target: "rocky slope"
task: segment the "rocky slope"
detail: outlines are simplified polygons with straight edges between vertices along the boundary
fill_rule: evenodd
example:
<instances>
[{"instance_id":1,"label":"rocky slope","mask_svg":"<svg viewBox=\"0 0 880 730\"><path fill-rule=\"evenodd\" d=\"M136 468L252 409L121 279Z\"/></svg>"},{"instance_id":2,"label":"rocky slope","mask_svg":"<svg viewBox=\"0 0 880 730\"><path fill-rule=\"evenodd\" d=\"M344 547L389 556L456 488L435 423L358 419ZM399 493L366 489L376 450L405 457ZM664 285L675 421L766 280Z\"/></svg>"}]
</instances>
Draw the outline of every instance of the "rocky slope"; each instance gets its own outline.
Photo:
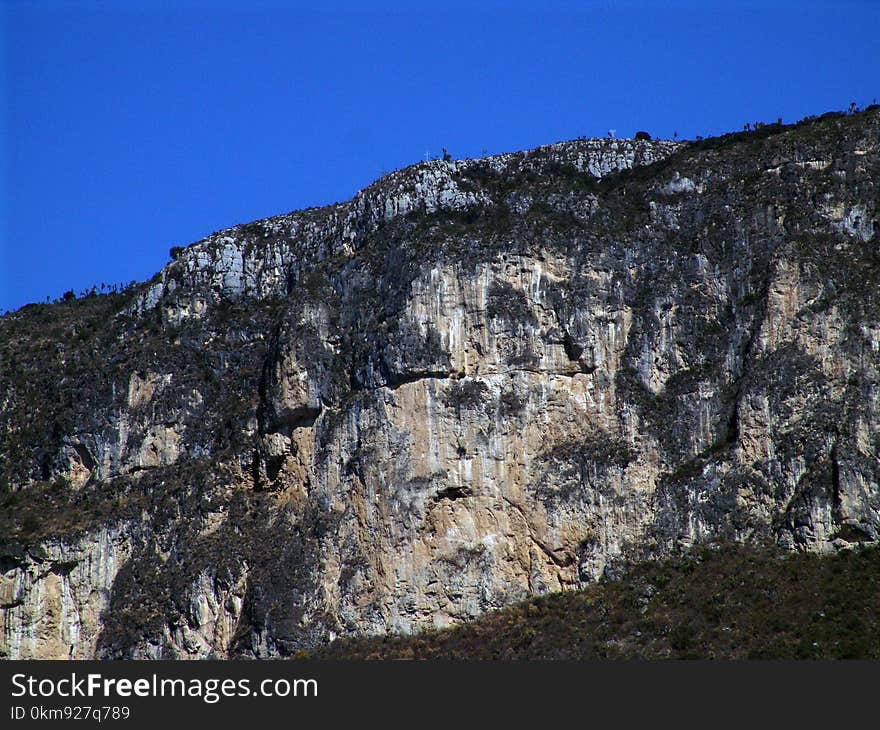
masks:
<instances>
[{"instance_id":1,"label":"rocky slope","mask_svg":"<svg viewBox=\"0 0 880 730\"><path fill-rule=\"evenodd\" d=\"M225 230L185 249L151 281L123 294L27 307L0 319L0 649L7 657L278 657L324 644L338 636L408 632L453 624L533 595L579 587L616 572L623 560L660 556L707 540L770 541L787 550L829 551L880 536L880 238L880 109L686 144L622 140L579 140L487 159L421 163L383 178L346 203L294 213Z\"/></svg>"},{"instance_id":2,"label":"rocky slope","mask_svg":"<svg viewBox=\"0 0 880 730\"><path fill-rule=\"evenodd\" d=\"M341 639L313 652L302 651L297 658L344 659L542 660L657 659L880 659L880 552L875 545L823 555L806 552L780 552L767 546L711 544L659 561L644 561L627 567L621 579L595 582L582 590L553 593L502 609L449 629L405 636L393 635Z\"/></svg>"}]
</instances>

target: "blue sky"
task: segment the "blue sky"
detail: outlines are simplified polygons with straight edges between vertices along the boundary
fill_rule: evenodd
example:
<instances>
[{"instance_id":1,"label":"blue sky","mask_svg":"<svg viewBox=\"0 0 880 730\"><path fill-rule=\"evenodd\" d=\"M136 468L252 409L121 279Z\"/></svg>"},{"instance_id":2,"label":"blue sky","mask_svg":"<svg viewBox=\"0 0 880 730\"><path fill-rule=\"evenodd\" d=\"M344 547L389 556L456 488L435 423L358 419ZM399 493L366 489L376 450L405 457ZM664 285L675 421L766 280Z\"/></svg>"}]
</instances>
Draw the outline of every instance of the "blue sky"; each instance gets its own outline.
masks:
<instances>
[{"instance_id":1,"label":"blue sky","mask_svg":"<svg viewBox=\"0 0 880 730\"><path fill-rule=\"evenodd\" d=\"M0 311L101 283L147 279L167 262L169 247L187 244L224 227L303 207L344 200L385 172L448 149L456 158L519 149L581 136L631 136L642 128L657 136L691 138L741 129L746 122L796 119L880 99L880 2L592 2L297 3L182 0L175 2L21 2L6 0L0 8L0 90L3 102L0 123Z\"/></svg>"}]
</instances>

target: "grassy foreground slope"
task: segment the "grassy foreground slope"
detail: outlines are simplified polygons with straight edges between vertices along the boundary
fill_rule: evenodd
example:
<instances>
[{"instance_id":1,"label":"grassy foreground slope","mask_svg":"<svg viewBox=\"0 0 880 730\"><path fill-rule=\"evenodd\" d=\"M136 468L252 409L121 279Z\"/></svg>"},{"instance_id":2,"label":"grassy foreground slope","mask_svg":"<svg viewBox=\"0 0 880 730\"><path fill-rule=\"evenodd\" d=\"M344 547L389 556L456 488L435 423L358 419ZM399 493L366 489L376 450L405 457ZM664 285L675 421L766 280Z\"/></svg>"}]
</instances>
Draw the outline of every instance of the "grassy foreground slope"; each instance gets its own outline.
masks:
<instances>
[{"instance_id":1,"label":"grassy foreground slope","mask_svg":"<svg viewBox=\"0 0 880 730\"><path fill-rule=\"evenodd\" d=\"M621 580L600 582L581 591L553 594L483 616L468 625L407 637L395 636L336 641L316 658L363 659L567 659L716 658L721 659L796 658L813 659L880 658L880 548L870 547L824 556L804 553L782 554L771 549L726 545L698 549L690 554L662 562L648 562L632 566Z\"/></svg>"}]
</instances>

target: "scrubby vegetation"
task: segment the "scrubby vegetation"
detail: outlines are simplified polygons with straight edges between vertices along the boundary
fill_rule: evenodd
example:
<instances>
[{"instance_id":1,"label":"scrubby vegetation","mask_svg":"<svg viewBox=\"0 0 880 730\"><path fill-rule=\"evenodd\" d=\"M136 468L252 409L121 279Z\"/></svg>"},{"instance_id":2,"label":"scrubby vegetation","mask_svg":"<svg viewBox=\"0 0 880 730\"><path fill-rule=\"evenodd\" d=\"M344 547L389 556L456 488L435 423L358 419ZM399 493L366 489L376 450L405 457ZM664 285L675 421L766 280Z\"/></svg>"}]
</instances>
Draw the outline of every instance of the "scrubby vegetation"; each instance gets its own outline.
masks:
<instances>
[{"instance_id":1,"label":"scrubby vegetation","mask_svg":"<svg viewBox=\"0 0 880 730\"><path fill-rule=\"evenodd\" d=\"M667 561L640 563L627 569L622 579L603 581L580 591L552 594L487 615L465 626L408 637L392 636L354 640L339 640L318 654L320 658L357 659L664 659L869 659L880 659L880 549L873 546L825 557L807 553L781 554L773 549L730 545L708 546Z\"/></svg>"}]
</instances>

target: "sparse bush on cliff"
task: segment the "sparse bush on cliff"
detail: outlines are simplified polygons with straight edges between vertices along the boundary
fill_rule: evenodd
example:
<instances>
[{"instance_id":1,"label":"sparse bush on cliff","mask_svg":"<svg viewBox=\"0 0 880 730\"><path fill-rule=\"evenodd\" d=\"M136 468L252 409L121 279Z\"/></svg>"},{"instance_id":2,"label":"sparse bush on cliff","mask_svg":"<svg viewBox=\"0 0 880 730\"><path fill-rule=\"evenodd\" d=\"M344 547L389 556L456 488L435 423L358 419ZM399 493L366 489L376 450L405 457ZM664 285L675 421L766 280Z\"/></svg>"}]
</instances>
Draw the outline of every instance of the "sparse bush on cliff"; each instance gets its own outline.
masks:
<instances>
[{"instance_id":1,"label":"sparse bush on cliff","mask_svg":"<svg viewBox=\"0 0 880 730\"><path fill-rule=\"evenodd\" d=\"M443 396L443 402L447 407L459 410L471 410L477 408L486 400L488 393L488 388L484 382L478 380L468 379L469 380L456 381L451 384Z\"/></svg>"}]
</instances>

